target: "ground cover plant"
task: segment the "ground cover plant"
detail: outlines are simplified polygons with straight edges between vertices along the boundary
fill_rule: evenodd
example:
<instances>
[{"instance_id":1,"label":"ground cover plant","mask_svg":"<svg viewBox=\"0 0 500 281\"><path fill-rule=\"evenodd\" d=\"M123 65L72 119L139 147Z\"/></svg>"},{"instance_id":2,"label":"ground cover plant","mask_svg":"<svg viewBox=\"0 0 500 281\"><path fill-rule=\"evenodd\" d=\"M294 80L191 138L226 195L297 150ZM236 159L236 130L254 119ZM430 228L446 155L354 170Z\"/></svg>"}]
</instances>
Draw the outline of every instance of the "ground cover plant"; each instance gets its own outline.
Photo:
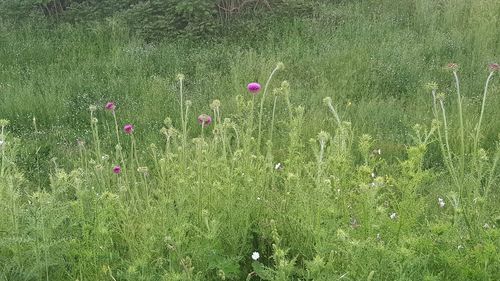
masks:
<instances>
[{"instance_id":1,"label":"ground cover plant","mask_svg":"<svg viewBox=\"0 0 500 281\"><path fill-rule=\"evenodd\" d=\"M490 1L469 2L393 1L349 1L323 5L315 17L298 20L275 20L267 33L257 32L244 38L222 37L218 42L184 40L150 42L129 33L129 28L114 20L88 25L13 25L5 20L1 25L0 69L0 280L497 280L500 275L500 210L498 202L500 139L498 104L500 35L496 34L500 4Z\"/></svg>"}]
</instances>

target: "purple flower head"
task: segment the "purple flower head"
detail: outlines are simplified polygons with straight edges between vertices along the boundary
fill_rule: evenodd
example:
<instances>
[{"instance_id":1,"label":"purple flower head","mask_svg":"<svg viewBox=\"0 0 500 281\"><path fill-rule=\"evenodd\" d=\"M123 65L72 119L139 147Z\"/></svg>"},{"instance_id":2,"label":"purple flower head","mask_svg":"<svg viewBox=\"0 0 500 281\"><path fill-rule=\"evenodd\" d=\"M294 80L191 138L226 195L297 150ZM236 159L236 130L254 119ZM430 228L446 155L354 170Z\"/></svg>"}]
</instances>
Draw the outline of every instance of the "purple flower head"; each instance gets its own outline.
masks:
<instances>
[{"instance_id":1,"label":"purple flower head","mask_svg":"<svg viewBox=\"0 0 500 281\"><path fill-rule=\"evenodd\" d=\"M126 124L123 128L124 132L127 134L132 134L134 130L134 126L131 124Z\"/></svg>"},{"instance_id":2,"label":"purple flower head","mask_svg":"<svg viewBox=\"0 0 500 281\"><path fill-rule=\"evenodd\" d=\"M256 82L252 82L247 85L247 90L251 93L255 95L260 92L261 88L261 86L260 84Z\"/></svg>"},{"instance_id":3,"label":"purple flower head","mask_svg":"<svg viewBox=\"0 0 500 281\"><path fill-rule=\"evenodd\" d=\"M118 165L116 165L113 169L113 173L118 174L122 173L121 172L121 167Z\"/></svg>"},{"instance_id":4,"label":"purple flower head","mask_svg":"<svg viewBox=\"0 0 500 281\"><path fill-rule=\"evenodd\" d=\"M203 114L199 115L198 119L198 123L202 125L203 127L207 127L212 121L212 120L211 116L210 116L206 114Z\"/></svg>"},{"instance_id":5,"label":"purple flower head","mask_svg":"<svg viewBox=\"0 0 500 281\"><path fill-rule=\"evenodd\" d=\"M490 72L500 71L500 64L496 63L492 63L488 65L488 68Z\"/></svg>"},{"instance_id":6,"label":"purple flower head","mask_svg":"<svg viewBox=\"0 0 500 281\"><path fill-rule=\"evenodd\" d=\"M113 102L108 102L107 104L106 102L105 109L107 110L114 111L116 107L115 103Z\"/></svg>"}]
</instances>

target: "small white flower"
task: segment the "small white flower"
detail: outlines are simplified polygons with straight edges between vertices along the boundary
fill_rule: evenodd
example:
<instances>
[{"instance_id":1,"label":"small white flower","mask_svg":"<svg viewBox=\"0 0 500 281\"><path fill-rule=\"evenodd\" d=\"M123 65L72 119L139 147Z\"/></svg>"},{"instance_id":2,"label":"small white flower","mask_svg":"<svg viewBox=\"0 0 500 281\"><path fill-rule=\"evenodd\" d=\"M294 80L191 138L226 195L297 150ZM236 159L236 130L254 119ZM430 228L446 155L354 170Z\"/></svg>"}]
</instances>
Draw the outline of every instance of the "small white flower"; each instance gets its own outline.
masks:
<instances>
[{"instance_id":1,"label":"small white flower","mask_svg":"<svg viewBox=\"0 0 500 281\"><path fill-rule=\"evenodd\" d=\"M440 198L438 198L438 204L440 208L444 208L445 204L444 199Z\"/></svg>"},{"instance_id":2,"label":"small white flower","mask_svg":"<svg viewBox=\"0 0 500 281\"><path fill-rule=\"evenodd\" d=\"M275 166L275 170L282 170L283 169L283 165L281 163L277 163Z\"/></svg>"},{"instance_id":3,"label":"small white flower","mask_svg":"<svg viewBox=\"0 0 500 281\"><path fill-rule=\"evenodd\" d=\"M261 200L261 198L259 197L255 198L258 200Z\"/></svg>"},{"instance_id":4,"label":"small white flower","mask_svg":"<svg viewBox=\"0 0 500 281\"><path fill-rule=\"evenodd\" d=\"M459 250L463 249L464 248L463 245L458 245L457 248Z\"/></svg>"},{"instance_id":5,"label":"small white flower","mask_svg":"<svg viewBox=\"0 0 500 281\"><path fill-rule=\"evenodd\" d=\"M395 218L396 220L397 214L394 212L390 214L390 219L394 220Z\"/></svg>"},{"instance_id":6,"label":"small white flower","mask_svg":"<svg viewBox=\"0 0 500 281\"><path fill-rule=\"evenodd\" d=\"M256 261L260 258L260 254L257 252L253 252L251 258Z\"/></svg>"},{"instance_id":7,"label":"small white flower","mask_svg":"<svg viewBox=\"0 0 500 281\"><path fill-rule=\"evenodd\" d=\"M483 226L484 229L489 229L490 227L488 223L485 223Z\"/></svg>"}]
</instances>

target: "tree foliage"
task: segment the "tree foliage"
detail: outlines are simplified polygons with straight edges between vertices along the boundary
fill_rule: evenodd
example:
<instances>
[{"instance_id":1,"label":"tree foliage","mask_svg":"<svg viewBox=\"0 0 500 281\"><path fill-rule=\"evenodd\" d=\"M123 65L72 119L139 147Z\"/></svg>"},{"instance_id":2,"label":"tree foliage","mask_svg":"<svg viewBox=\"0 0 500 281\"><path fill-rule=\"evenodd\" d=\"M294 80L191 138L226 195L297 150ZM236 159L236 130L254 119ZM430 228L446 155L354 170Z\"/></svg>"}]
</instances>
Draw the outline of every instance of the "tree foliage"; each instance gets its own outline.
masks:
<instances>
[{"instance_id":1,"label":"tree foliage","mask_svg":"<svg viewBox=\"0 0 500 281\"><path fill-rule=\"evenodd\" d=\"M55 23L65 22L74 23L88 23L104 20L108 18L118 18L127 24L130 29L148 40L155 40L167 37L185 36L190 37L206 37L215 33L228 23L235 23L231 19L236 19L248 21L249 15L253 16L253 21L261 20L263 15L284 16L305 15L311 12L315 1L298 0L167 0L0 0L0 12L6 19L18 21L25 21L35 16L42 16Z\"/></svg>"}]
</instances>

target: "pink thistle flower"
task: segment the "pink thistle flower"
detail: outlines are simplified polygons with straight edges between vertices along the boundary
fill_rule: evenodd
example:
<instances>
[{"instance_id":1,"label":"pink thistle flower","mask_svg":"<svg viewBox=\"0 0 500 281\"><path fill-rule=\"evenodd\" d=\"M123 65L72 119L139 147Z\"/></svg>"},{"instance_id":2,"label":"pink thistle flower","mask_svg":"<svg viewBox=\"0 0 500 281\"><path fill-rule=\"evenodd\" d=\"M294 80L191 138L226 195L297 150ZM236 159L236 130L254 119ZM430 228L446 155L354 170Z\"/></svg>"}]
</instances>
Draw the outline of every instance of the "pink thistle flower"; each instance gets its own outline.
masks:
<instances>
[{"instance_id":1,"label":"pink thistle flower","mask_svg":"<svg viewBox=\"0 0 500 281\"><path fill-rule=\"evenodd\" d=\"M255 95L260 92L261 88L261 86L260 84L256 82L252 82L247 85L247 90L251 93Z\"/></svg>"},{"instance_id":2,"label":"pink thistle flower","mask_svg":"<svg viewBox=\"0 0 500 281\"><path fill-rule=\"evenodd\" d=\"M499 71L500 69L500 65L497 63L492 63L488 65L488 68L490 72L492 72Z\"/></svg>"},{"instance_id":3,"label":"pink thistle flower","mask_svg":"<svg viewBox=\"0 0 500 281\"><path fill-rule=\"evenodd\" d=\"M198 118L198 123L202 125L204 127L206 127L211 124L212 120L211 116L210 116L206 114L200 114Z\"/></svg>"},{"instance_id":4,"label":"pink thistle flower","mask_svg":"<svg viewBox=\"0 0 500 281\"><path fill-rule=\"evenodd\" d=\"M457 63L448 63L446 67L447 69L452 71L454 72L458 70L459 66Z\"/></svg>"},{"instance_id":5,"label":"pink thistle flower","mask_svg":"<svg viewBox=\"0 0 500 281\"><path fill-rule=\"evenodd\" d=\"M126 124L123 128L124 132L127 134L132 134L134 130L134 126L131 124Z\"/></svg>"},{"instance_id":6,"label":"pink thistle flower","mask_svg":"<svg viewBox=\"0 0 500 281\"><path fill-rule=\"evenodd\" d=\"M105 109L107 110L114 111L116 107L115 103L113 102L108 102L107 104L106 102Z\"/></svg>"},{"instance_id":7,"label":"pink thistle flower","mask_svg":"<svg viewBox=\"0 0 500 281\"><path fill-rule=\"evenodd\" d=\"M118 174L122 173L120 172L122 171L120 166L118 165L116 165L113 169L113 173Z\"/></svg>"}]
</instances>

